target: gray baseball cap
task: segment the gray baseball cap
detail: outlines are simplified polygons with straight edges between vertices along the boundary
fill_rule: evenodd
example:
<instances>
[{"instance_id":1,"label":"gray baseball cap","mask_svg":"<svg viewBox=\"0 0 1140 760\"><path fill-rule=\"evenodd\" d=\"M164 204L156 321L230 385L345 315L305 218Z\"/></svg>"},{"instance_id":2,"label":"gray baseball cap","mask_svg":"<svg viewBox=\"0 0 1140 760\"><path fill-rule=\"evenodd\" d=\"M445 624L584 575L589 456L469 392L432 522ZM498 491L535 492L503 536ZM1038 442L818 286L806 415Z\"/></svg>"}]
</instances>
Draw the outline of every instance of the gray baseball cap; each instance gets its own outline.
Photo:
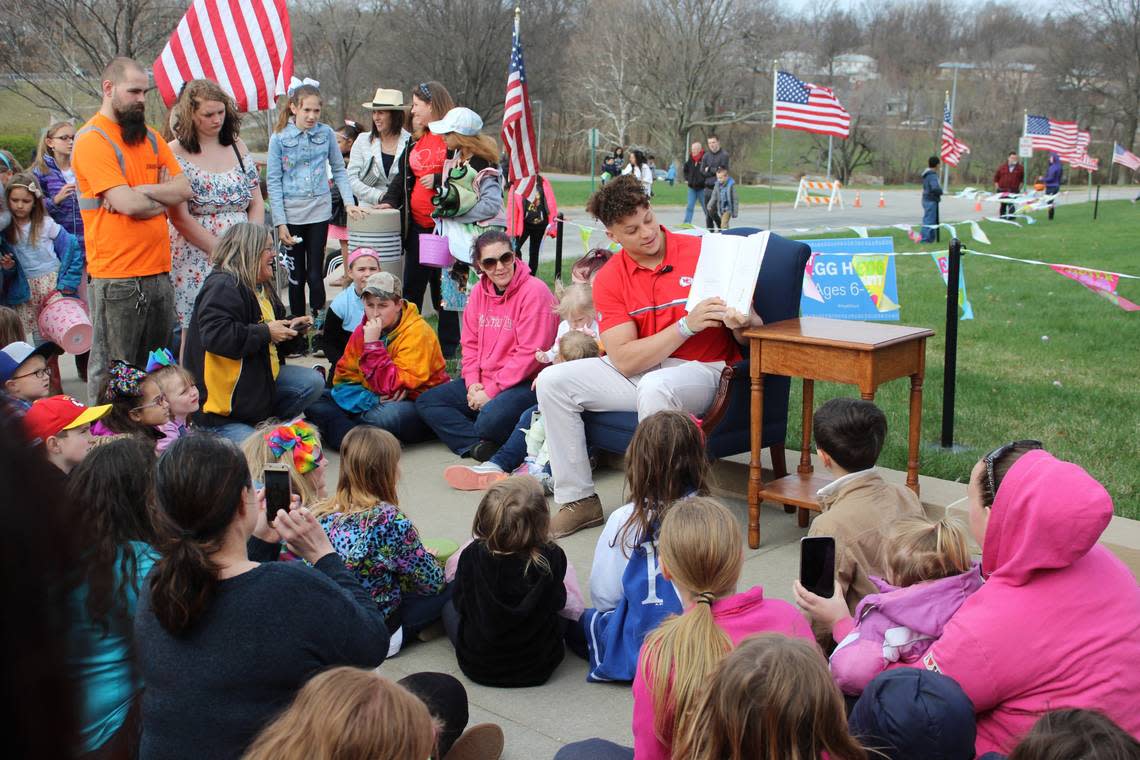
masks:
<instances>
[{"instance_id":1,"label":"gray baseball cap","mask_svg":"<svg viewBox=\"0 0 1140 760\"><path fill-rule=\"evenodd\" d=\"M363 290L363 293L383 297L395 296L402 299L402 282L398 277L389 272L379 272L374 274L370 275Z\"/></svg>"}]
</instances>

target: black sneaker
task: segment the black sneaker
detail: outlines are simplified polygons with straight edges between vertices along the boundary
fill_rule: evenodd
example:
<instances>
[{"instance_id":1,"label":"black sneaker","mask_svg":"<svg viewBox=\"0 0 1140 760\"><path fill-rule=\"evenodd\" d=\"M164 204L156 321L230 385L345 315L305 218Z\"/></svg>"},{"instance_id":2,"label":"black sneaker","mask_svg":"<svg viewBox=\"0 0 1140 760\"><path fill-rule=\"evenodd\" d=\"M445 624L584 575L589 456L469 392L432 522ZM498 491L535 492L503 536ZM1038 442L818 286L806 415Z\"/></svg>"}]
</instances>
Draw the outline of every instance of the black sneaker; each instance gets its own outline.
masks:
<instances>
[{"instance_id":1,"label":"black sneaker","mask_svg":"<svg viewBox=\"0 0 1140 760\"><path fill-rule=\"evenodd\" d=\"M492 458L500 448L499 444L492 441L482 440L473 447L469 453L472 458L479 462L485 462Z\"/></svg>"}]
</instances>

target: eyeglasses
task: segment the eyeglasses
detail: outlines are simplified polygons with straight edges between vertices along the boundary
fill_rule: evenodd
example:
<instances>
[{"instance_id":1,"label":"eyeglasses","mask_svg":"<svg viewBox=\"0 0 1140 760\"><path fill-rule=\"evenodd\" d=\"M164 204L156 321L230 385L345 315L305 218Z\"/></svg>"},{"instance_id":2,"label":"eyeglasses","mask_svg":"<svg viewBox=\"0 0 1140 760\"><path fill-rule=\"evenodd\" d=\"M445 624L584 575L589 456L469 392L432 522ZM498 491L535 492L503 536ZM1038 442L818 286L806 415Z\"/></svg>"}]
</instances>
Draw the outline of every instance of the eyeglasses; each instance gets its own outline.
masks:
<instances>
[{"instance_id":1,"label":"eyeglasses","mask_svg":"<svg viewBox=\"0 0 1140 760\"><path fill-rule=\"evenodd\" d=\"M167 402L166 394L159 393L152 402L135 407L130 411L138 411L157 406L164 406Z\"/></svg>"},{"instance_id":2,"label":"eyeglasses","mask_svg":"<svg viewBox=\"0 0 1140 760\"><path fill-rule=\"evenodd\" d=\"M50 139L65 140L74 141L77 135L74 134L67 135L56 135Z\"/></svg>"},{"instance_id":3,"label":"eyeglasses","mask_svg":"<svg viewBox=\"0 0 1140 760\"><path fill-rule=\"evenodd\" d=\"M484 258L480 260L480 264L483 269L489 271L495 269L497 264L509 265L516 255L513 251L508 251L500 256Z\"/></svg>"},{"instance_id":4,"label":"eyeglasses","mask_svg":"<svg viewBox=\"0 0 1140 760\"><path fill-rule=\"evenodd\" d=\"M430 102L432 99L432 94L430 89L428 83L420 83L416 88L418 96L423 100Z\"/></svg>"},{"instance_id":5,"label":"eyeglasses","mask_svg":"<svg viewBox=\"0 0 1140 760\"><path fill-rule=\"evenodd\" d=\"M986 468L985 496L990 503L996 498L996 490L994 466L996 462L1014 449L1023 448L1027 450L1043 449L1043 444L1038 440L1020 440L1007 443L991 451L983 458Z\"/></svg>"},{"instance_id":6,"label":"eyeglasses","mask_svg":"<svg viewBox=\"0 0 1140 760\"><path fill-rule=\"evenodd\" d=\"M51 377L53 373L51 367L45 367L26 373L18 375L13 375L8 379L15 380L34 376L41 380L47 379Z\"/></svg>"}]
</instances>

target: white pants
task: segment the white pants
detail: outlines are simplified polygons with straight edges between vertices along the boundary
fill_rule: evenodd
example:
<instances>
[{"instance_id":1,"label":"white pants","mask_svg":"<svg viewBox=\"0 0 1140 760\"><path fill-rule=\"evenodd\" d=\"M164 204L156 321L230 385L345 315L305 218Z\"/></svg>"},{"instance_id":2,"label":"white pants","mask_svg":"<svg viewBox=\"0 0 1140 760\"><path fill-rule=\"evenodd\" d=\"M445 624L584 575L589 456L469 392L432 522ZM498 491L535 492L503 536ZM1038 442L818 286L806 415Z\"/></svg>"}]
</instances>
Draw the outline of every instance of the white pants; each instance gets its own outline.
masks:
<instances>
[{"instance_id":1,"label":"white pants","mask_svg":"<svg viewBox=\"0 0 1140 760\"><path fill-rule=\"evenodd\" d=\"M623 375L605 358L591 358L550 365L538 375L536 386L539 407L543 416L550 455L555 501L564 504L591 496L594 491L581 412L586 411L637 411L639 421L660 410L682 410L698 415L703 414L714 399L724 362L704 363L670 358L654 369L629 377Z\"/></svg>"}]
</instances>

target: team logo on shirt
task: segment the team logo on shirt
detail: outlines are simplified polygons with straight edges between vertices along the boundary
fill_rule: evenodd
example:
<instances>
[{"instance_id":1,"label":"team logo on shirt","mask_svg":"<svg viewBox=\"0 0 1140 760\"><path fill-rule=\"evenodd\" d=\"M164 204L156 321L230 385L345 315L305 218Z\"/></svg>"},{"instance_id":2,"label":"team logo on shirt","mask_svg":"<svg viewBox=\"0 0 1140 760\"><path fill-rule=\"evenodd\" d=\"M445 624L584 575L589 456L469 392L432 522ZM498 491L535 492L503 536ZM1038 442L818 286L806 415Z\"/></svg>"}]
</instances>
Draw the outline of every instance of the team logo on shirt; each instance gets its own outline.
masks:
<instances>
[{"instance_id":1,"label":"team logo on shirt","mask_svg":"<svg viewBox=\"0 0 1140 760\"><path fill-rule=\"evenodd\" d=\"M933 653L928 651L922 659L923 664L927 670L939 673L942 672L934 657Z\"/></svg>"},{"instance_id":2,"label":"team logo on shirt","mask_svg":"<svg viewBox=\"0 0 1140 760\"><path fill-rule=\"evenodd\" d=\"M691 287L693 282L693 278L688 276L681 276L679 280L680 287Z\"/></svg>"}]
</instances>

